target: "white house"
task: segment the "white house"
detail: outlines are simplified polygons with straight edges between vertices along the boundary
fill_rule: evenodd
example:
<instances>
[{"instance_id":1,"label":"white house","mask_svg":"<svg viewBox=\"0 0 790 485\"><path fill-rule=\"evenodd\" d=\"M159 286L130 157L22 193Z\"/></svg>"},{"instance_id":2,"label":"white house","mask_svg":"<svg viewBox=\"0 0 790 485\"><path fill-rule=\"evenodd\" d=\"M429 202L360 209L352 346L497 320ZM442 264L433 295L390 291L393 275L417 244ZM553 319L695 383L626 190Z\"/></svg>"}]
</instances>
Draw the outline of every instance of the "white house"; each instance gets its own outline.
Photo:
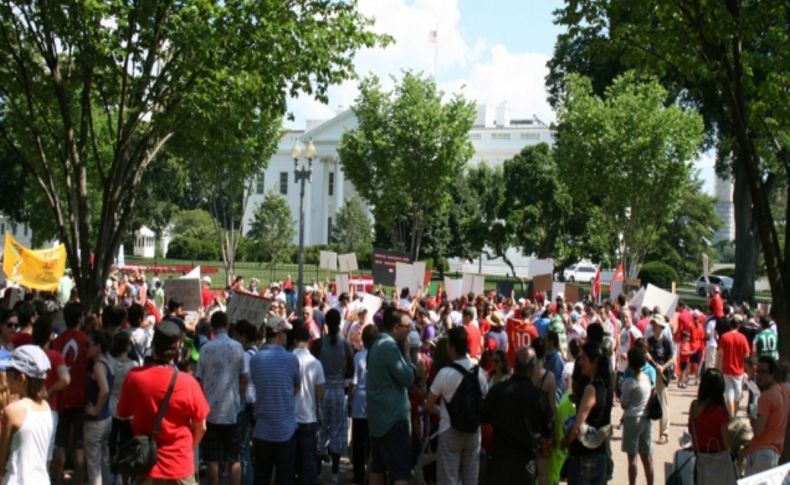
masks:
<instances>
[{"instance_id":1,"label":"white house","mask_svg":"<svg viewBox=\"0 0 790 485\"><path fill-rule=\"evenodd\" d=\"M294 179L294 163L290 155L292 146L298 139L304 146L312 138L317 150L313 166L312 182L305 185L305 245L328 243L333 219L347 196L355 192L353 185L345 176L339 162L338 149L343 132L357 128L357 120L351 110L346 110L331 119L323 121L309 121L305 130L286 132L280 142L276 153L270 160L266 169L255 178L243 220L244 233L248 230L254 217L254 213L268 191L274 190L283 195L288 202L294 219L298 224L299 210L299 186ZM519 152L526 146L545 142L553 145L553 136L548 126L536 118L511 119L504 103L494 110L478 104L476 121L469 134L475 153L469 163L474 164L485 162L494 165L499 165ZM293 240L298 243L298 233Z\"/></svg>"},{"instance_id":2,"label":"white house","mask_svg":"<svg viewBox=\"0 0 790 485\"><path fill-rule=\"evenodd\" d=\"M133 254L136 256L146 258L154 258L155 254L155 234L152 230L145 226L141 226L134 234L134 239Z\"/></svg>"}]
</instances>

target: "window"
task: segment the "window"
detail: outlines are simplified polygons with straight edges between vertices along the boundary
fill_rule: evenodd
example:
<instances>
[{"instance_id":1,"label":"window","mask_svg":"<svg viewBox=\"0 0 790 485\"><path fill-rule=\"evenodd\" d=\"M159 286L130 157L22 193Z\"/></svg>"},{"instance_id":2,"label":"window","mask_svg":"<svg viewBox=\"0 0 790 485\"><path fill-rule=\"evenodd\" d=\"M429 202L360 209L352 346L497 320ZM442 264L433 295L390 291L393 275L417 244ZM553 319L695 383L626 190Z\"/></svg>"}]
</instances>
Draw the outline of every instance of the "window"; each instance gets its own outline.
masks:
<instances>
[{"instance_id":1,"label":"window","mask_svg":"<svg viewBox=\"0 0 790 485\"><path fill-rule=\"evenodd\" d=\"M470 139L473 140L481 140L482 138L482 137L481 133L474 133L470 134Z\"/></svg>"},{"instance_id":2,"label":"window","mask_svg":"<svg viewBox=\"0 0 790 485\"><path fill-rule=\"evenodd\" d=\"M286 172L280 172L280 194L283 195L287 195L288 191L288 173Z\"/></svg>"},{"instance_id":3,"label":"window","mask_svg":"<svg viewBox=\"0 0 790 485\"><path fill-rule=\"evenodd\" d=\"M524 140L538 140L540 139L540 135L536 133L521 133L521 139Z\"/></svg>"},{"instance_id":4,"label":"window","mask_svg":"<svg viewBox=\"0 0 790 485\"><path fill-rule=\"evenodd\" d=\"M330 244L333 242L332 237L332 226L333 220L332 222L332 217L329 217L327 223L327 243Z\"/></svg>"},{"instance_id":5,"label":"window","mask_svg":"<svg viewBox=\"0 0 790 485\"><path fill-rule=\"evenodd\" d=\"M509 133L492 133L491 136L491 140L510 140L511 137Z\"/></svg>"},{"instance_id":6,"label":"window","mask_svg":"<svg viewBox=\"0 0 790 485\"><path fill-rule=\"evenodd\" d=\"M265 174L263 171L257 175L256 180L256 194L264 194L265 190Z\"/></svg>"},{"instance_id":7,"label":"window","mask_svg":"<svg viewBox=\"0 0 790 485\"><path fill-rule=\"evenodd\" d=\"M328 186L328 195L333 197L334 193L334 184L335 180L334 173L329 173ZM330 220L331 222L331 217Z\"/></svg>"}]
</instances>

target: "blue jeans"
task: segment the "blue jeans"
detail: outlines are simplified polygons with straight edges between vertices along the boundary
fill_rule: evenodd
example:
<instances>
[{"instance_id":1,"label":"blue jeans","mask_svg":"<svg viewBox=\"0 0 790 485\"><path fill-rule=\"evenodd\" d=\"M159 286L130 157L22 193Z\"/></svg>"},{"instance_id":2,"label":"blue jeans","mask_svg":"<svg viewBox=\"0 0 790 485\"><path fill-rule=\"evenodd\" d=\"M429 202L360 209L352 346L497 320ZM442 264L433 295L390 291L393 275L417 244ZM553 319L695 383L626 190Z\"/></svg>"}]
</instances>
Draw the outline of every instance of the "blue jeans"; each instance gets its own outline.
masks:
<instances>
[{"instance_id":1,"label":"blue jeans","mask_svg":"<svg viewBox=\"0 0 790 485\"><path fill-rule=\"evenodd\" d=\"M274 442L262 440L257 438L253 440L254 451L255 455L255 470L254 479L255 483L264 484L270 484L273 472L275 475L275 483L278 485L292 485L294 482L294 469L296 449L296 432L289 440L282 442Z\"/></svg>"},{"instance_id":2,"label":"blue jeans","mask_svg":"<svg viewBox=\"0 0 790 485\"><path fill-rule=\"evenodd\" d=\"M568 485L601 485L606 483L607 461L605 453L597 453L595 454L576 456L568 456L567 462Z\"/></svg>"},{"instance_id":3,"label":"blue jeans","mask_svg":"<svg viewBox=\"0 0 790 485\"><path fill-rule=\"evenodd\" d=\"M315 485L317 483L317 465L316 458L317 434L319 427L318 422L312 423L299 423L296 435L296 449L298 454L296 458L296 466L297 470L301 476L301 481L302 485Z\"/></svg>"},{"instance_id":4,"label":"blue jeans","mask_svg":"<svg viewBox=\"0 0 790 485\"><path fill-rule=\"evenodd\" d=\"M254 426L252 419L253 417L252 410L245 408L239 413L237 418L239 437L239 449L241 469L241 485L253 485L254 481L254 471L252 465L251 453L252 441L252 433Z\"/></svg>"}]
</instances>

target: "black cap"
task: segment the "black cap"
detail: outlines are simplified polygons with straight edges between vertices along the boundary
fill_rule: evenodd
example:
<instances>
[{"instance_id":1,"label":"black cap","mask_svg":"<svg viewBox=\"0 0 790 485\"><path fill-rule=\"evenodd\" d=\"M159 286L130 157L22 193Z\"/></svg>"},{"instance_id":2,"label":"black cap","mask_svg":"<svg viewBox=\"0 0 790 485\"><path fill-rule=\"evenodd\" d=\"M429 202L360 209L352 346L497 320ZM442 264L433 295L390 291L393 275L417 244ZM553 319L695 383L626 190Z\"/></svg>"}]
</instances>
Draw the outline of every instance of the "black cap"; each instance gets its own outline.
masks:
<instances>
[{"instance_id":1,"label":"black cap","mask_svg":"<svg viewBox=\"0 0 790 485\"><path fill-rule=\"evenodd\" d=\"M183 336L183 333L179 325L175 322L169 319L165 319L155 326L155 330L153 340L153 346L158 349L165 349L174 347L179 342Z\"/></svg>"}]
</instances>

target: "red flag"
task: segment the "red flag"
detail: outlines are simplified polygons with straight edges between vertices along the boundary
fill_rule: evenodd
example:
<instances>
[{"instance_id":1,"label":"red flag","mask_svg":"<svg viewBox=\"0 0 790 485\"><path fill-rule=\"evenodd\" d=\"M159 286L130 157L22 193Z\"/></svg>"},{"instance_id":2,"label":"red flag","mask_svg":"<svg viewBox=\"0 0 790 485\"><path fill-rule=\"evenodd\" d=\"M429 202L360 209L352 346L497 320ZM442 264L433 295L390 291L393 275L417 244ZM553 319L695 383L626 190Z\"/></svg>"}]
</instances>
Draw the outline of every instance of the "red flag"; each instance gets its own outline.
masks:
<instances>
[{"instance_id":1,"label":"red flag","mask_svg":"<svg viewBox=\"0 0 790 485\"><path fill-rule=\"evenodd\" d=\"M601 271L599 266L598 268L592 285L591 292L591 296L593 300L597 300L601 295Z\"/></svg>"},{"instance_id":2,"label":"red flag","mask_svg":"<svg viewBox=\"0 0 790 485\"><path fill-rule=\"evenodd\" d=\"M624 269L623 262L620 262L617 267L612 277L612 282L620 281L624 281Z\"/></svg>"}]
</instances>

